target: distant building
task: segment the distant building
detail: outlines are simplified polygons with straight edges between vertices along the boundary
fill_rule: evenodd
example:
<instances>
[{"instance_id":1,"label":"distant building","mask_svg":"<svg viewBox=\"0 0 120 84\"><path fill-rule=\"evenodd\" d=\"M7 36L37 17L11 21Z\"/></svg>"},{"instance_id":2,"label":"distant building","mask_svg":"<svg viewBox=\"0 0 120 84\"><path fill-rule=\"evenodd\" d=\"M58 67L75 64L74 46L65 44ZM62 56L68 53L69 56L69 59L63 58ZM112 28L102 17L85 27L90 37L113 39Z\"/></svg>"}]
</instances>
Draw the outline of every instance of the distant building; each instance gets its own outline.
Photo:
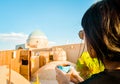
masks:
<instances>
[{"instance_id":1,"label":"distant building","mask_svg":"<svg viewBox=\"0 0 120 84\"><path fill-rule=\"evenodd\" d=\"M16 45L16 49L30 49L39 48L39 49L43 48L47 48L48 46L48 40L45 34L39 30L36 30L34 31L29 35L27 40L25 44Z\"/></svg>"},{"instance_id":2,"label":"distant building","mask_svg":"<svg viewBox=\"0 0 120 84\"><path fill-rule=\"evenodd\" d=\"M16 49L26 49L27 48L25 44L18 44L20 45L16 45Z\"/></svg>"}]
</instances>

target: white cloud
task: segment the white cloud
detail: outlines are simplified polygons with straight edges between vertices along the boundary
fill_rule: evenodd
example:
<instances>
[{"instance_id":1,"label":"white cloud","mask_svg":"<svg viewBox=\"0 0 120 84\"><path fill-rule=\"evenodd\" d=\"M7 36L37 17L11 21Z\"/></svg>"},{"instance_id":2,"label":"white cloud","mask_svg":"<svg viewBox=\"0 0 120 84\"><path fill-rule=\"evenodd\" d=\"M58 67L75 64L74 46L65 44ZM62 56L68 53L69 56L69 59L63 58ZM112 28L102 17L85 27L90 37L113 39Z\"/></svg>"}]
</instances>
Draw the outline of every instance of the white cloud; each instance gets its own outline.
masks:
<instances>
[{"instance_id":1,"label":"white cloud","mask_svg":"<svg viewBox=\"0 0 120 84\"><path fill-rule=\"evenodd\" d=\"M0 33L0 41L9 42L16 42L21 43L26 42L27 36L28 38L28 35L21 33L17 33L14 32L10 33Z\"/></svg>"}]
</instances>

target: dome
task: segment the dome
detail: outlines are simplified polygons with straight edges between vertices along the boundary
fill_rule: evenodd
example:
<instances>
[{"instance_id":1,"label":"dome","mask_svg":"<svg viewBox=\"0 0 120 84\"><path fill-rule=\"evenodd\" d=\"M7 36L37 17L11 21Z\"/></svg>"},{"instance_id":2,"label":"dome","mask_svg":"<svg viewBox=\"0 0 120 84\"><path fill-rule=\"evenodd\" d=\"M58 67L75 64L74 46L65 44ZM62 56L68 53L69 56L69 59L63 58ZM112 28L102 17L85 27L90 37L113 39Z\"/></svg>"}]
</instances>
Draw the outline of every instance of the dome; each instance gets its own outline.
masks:
<instances>
[{"instance_id":1,"label":"dome","mask_svg":"<svg viewBox=\"0 0 120 84\"><path fill-rule=\"evenodd\" d=\"M33 31L29 36L28 39L34 38L38 38L39 39L40 38L47 39L47 38L44 33L39 30L37 30Z\"/></svg>"},{"instance_id":2,"label":"dome","mask_svg":"<svg viewBox=\"0 0 120 84\"><path fill-rule=\"evenodd\" d=\"M43 48L47 47L48 43L48 40L44 33L39 30L36 30L32 32L29 36L27 40L27 46L29 46L29 48Z\"/></svg>"}]
</instances>

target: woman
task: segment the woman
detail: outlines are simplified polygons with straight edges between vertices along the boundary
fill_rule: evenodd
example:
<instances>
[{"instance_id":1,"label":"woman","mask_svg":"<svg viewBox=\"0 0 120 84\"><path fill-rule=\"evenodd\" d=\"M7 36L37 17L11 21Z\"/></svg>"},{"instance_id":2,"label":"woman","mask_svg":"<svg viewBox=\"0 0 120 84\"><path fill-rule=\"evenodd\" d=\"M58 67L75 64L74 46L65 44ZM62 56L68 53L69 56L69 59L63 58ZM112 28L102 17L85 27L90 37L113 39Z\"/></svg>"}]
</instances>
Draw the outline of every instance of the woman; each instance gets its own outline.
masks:
<instances>
[{"instance_id":1,"label":"woman","mask_svg":"<svg viewBox=\"0 0 120 84\"><path fill-rule=\"evenodd\" d=\"M77 75L78 74L74 72L76 71L72 69L71 70L69 73L65 73L61 71L57 68L56 69L56 78L60 84L69 84L69 81L73 81L76 84L120 84L120 1L118 0L104 0L100 1L95 4L94 4L87 10L82 19L82 24L85 34L86 40L85 38L87 45L87 49L90 55L94 57L95 56L104 64L105 68L105 70L104 71L99 73L92 76L88 79L83 81L82 78ZM92 53L91 51L92 49ZM94 51L94 55L93 53Z\"/></svg>"}]
</instances>

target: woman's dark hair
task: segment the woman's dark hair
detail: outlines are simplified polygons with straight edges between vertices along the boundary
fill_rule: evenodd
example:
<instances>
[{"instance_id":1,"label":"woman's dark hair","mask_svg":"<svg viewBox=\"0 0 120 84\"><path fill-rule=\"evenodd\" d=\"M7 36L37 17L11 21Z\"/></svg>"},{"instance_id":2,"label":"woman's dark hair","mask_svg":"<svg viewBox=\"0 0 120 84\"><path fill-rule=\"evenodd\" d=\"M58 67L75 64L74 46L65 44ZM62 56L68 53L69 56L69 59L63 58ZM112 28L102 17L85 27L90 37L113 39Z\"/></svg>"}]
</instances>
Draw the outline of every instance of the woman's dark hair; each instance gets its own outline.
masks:
<instances>
[{"instance_id":1,"label":"woman's dark hair","mask_svg":"<svg viewBox=\"0 0 120 84\"><path fill-rule=\"evenodd\" d=\"M83 27L86 37L87 44L88 48L88 52L90 53L91 56L90 48L91 46L94 51L95 51L97 58L103 62L103 59L106 59L110 61L119 61L120 63L120 1L118 0L104 0L100 1L93 5L87 10L82 19L82 23L81 23Z\"/></svg>"}]
</instances>

